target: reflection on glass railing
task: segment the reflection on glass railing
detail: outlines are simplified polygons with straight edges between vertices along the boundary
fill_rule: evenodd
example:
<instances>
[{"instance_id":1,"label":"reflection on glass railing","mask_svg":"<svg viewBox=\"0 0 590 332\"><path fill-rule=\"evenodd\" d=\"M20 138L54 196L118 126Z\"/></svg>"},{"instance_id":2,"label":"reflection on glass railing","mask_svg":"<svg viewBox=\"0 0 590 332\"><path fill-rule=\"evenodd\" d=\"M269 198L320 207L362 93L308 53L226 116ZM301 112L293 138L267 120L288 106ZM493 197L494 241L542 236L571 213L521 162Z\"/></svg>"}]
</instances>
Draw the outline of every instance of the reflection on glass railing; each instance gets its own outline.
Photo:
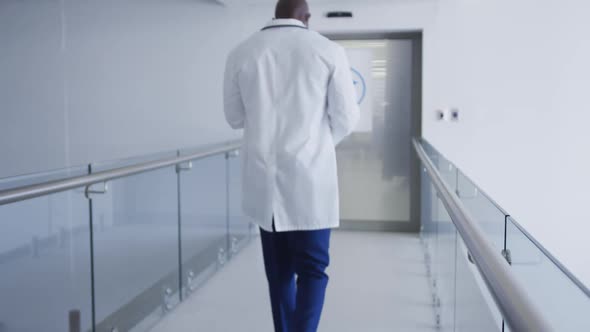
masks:
<instances>
[{"instance_id":1,"label":"reflection on glass railing","mask_svg":"<svg viewBox=\"0 0 590 332\"><path fill-rule=\"evenodd\" d=\"M435 310L437 327L440 331L497 331L502 323L496 309L492 306L491 296L483 285L481 278L474 265L469 262L466 249L445 207L437 196L434 188L426 172L422 172L422 229L421 236L425 249L425 260L432 291L432 299Z\"/></svg>"},{"instance_id":2,"label":"reflection on glass railing","mask_svg":"<svg viewBox=\"0 0 590 332\"><path fill-rule=\"evenodd\" d=\"M67 331L68 312L79 311L81 315L81 326L87 330L91 325L89 232L88 217L88 204L81 188L7 205L0 206L0 331Z\"/></svg>"},{"instance_id":3,"label":"reflection on glass railing","mask_svg":"<svg viewBox=\"0 0 590 332\"><path fill-rule=\"evenodd\" d=\"M213 273L235 255L250 240L251 226L241 214L241 163L229 149L226 153L108 181L106 187L102 184L92 185L90 195L84 187L0 206L0 332L69 331L68 321L75 322L80 316L80 331L146 331L186 296L195 293L207 267L214 266ZM103 171L178 156L181 152L167 152L147 156L97 163L87 166L0 180L0 190L4 190Z\"/></svg>"},{"instance_id":4,"label":"reflection on glass railing","mask_svg":"<svg viewBox=\"0 0 590 332\"><path fill-rule=\"evenodd\" d=\"M539 306L548 320L556 331L590 331L590 322L585 315L590 312L590 293L587 288L577 281L573 283L567 271L537 243L512 218L508 218L507 227L507 245L511 259L511 267L516 277L520 280L531 297Z\"/></svg>"},{"instance_id":5,"label":"reflection on glass railing","mask_svg":"<svg viewBox=\"0 0 590 332\"><path fill-rule=\"evenodd\" d=\"M484 193L480 191L478 187L474 185L472 181L459 170L457 168L457 186L456 193L465 207L474 217L493 245L500 251L504 249L505 243L505 222L507 215L494 204Z\"/></svg>"},{"instance_id":6,"label":"reflection on glass railing","mask_svg":"<svg viewBox=\"0 0 590 332\"><path fill-rule=\"evenodd\" d=\"M499 254L503 255L517 279L521 280L527 292L538 306L556 331L590 331L590 322L585 317L584 313L590 312L590 291L572 275L499 206L466 176L427 142L422 141L423 148L448 186L455 191L457 196L487 236L488 241L497 248ZM496 306L475 264L470 261L468 252L462 239L456 231L437 195L428 175L424 170L422 174L421 198L422 238L425 249L425 255L427 266L433 287L433 303L436 308L438 326L441 330L452 331L508 331Z\"/></svg>"},{"instance_id":7,"label":"reflection on glass railing","mask_svg":"<svg viewBox=\"0 0 590 332\"><path fill-rule=\"evenodd\" d=\"M227 211L229 194L227 184L227 158L223 155L202 159L193 165L192 169L180 172L181 186L180 194L181 198L182 242L182 260L183 286L185 294L194 292L200 284L219 268L223 266L228 258L228 226L227 221L228 215Z\"/></svg>"},{"instance_id":8,"label":"reflection on glass railing","mask_svg":"<svg viewBox=\"0 0 590 332\"><path fill-rule=\"evenodd\" d=\"M228 154L228 182L229 204L228 202L229 209L228 213L229 217L229 250L231 255L235 254L249 241L255 230L253 224L249 222L242 212L242 174L241 161L237 154Z\"/></svg>"},{"instance_id":9,"label":"reflection on glass railing","mask_svg":"<svg viewBox=\"0 0 590 332\"><path fill-rule=\"evenodd\" d=\"M94 228L95 294L97 330L102 331L114 327L121 331L127 331L138 323L130 319L121 319L122 313L133 312L135 317L144 317L157 316L162 310L169 310L178 300L178 273L178 243L177 180L174 166L124 178L110 181L107 193L91 195L93 207L92 215Z\"/></svg>"},{"instance_id":10,"label":"reflection on glass railing","mask_svg":"<svg viewBox=\"0 0 590 332\"><path fill-rule=\"evenodd\" d=\"M456 323L456 331L501 331L502 322L502 318L477 268L471 261L468 255L468 251L462 238L458 235L457 239L456 256Z\"/></svg>"},{"instance_id":11,"label":"reflection on glass railing","mask_svg":"<svg viewBox=\"0 0 590 332\"><path fill-rule=\"evenodd\" d=\"M127 157L122 159L114 160L108 160L92 163L92 169L94 173L107 170L141 164L156 161L158 160L176 157L178 155L178 151L165 151L161 152L138 156Z\"/></svg>"}]
</instances>

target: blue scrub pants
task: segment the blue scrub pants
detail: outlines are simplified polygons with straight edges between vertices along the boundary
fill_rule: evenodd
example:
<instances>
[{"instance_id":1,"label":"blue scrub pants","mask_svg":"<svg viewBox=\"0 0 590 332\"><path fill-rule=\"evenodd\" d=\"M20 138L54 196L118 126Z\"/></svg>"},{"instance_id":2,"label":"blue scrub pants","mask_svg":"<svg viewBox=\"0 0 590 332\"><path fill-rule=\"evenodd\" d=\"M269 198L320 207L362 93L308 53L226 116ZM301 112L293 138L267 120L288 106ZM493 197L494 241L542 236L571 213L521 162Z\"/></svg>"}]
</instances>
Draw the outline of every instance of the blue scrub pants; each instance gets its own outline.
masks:
<instances>
[{"instance_id":1,"label":"blue scrub pants","mask_svg":"<svg viewBox=\"0 0 590 332\"><path fill-rule=\"evenodd\" d=\"M329 251L330 229L310 231L276 232L268 232L261 229L261 236L265 268L269 286L275 332L313 332L317 331L324 302L326 288L328 283L328 277L325 271L329 263Z\"/></svg>"}]
</instances>

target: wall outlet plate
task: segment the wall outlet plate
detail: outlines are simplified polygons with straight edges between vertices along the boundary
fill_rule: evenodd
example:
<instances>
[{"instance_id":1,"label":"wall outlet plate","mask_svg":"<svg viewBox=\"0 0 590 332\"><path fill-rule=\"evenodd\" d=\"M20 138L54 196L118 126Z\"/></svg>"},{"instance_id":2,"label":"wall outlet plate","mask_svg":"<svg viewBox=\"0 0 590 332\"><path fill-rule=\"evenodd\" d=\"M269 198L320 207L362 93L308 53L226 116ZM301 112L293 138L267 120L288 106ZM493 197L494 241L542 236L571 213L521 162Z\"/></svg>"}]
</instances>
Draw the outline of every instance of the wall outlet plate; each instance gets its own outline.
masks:
<instances>
[{"instance_id":1,"label":"wall outlet plate","mask_svg":"<svg viewBox=\"0 0 590 332\"><path fill-rule=\"evenodd\" d=\"M456 122L459 121L460 117L460 114L459 109L455 108L452 108L450 111L450 118L451 120Z\"/></svg>"}]
</instances>

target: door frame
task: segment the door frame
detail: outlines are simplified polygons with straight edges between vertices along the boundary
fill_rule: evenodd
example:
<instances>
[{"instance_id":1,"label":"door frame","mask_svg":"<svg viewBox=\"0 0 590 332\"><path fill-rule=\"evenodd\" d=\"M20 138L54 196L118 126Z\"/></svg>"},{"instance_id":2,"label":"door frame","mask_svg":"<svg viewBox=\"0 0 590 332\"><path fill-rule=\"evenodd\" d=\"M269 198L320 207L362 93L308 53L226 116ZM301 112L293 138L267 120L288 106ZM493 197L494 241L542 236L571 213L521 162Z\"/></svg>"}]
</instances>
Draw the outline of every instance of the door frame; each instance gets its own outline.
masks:
<instances>
[{"instance_id":1,"label":"door frame","mask_svg":"<svg viewBox=\"0 0 590 332\"><path fill-rule=\"evenodd\" d=\"M422 138L423 71L423 34L422 30L414 30L410 31L374 32L350 33L321 33L327 38L335 41L344 40L412 40L413 61L412 66L412 96L411 137ZM409 232L416 233L421 230L421 183L420 162L415 154L412 152L410 164L410 221L375 221L353 220L341 220L341 230L362 231L399 232Z\"/></svg>"}]
</instances>

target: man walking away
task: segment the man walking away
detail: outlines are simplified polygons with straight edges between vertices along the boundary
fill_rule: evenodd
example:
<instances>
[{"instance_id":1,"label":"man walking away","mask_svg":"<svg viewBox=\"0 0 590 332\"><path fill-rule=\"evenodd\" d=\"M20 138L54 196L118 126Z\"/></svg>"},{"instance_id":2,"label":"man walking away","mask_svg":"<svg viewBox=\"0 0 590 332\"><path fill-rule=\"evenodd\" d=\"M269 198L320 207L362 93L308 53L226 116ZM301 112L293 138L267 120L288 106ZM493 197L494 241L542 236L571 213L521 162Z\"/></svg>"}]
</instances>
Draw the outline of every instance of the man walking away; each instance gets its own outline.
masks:
<instances>
[{"instance_id":1,"label":"man walking away","mask_svg":"<svg viewBox=\"0 0 590 332\"><path fill-rule=\"evenodd\" d=\"M339 226L338 184L335 146L351 133L359 118L359 112L349 63L343 48L308 28L309 8L306 0L280 0L276 6L275 19L231 52L227 60L224 88L224 110L227 121L233 129L244 129L243 155L243 212L260 225L265 268L269 286L275 332L317 332L328 280L325 270L329 264L329 244L331 229Z\"/></svg>"}]
</instances>

